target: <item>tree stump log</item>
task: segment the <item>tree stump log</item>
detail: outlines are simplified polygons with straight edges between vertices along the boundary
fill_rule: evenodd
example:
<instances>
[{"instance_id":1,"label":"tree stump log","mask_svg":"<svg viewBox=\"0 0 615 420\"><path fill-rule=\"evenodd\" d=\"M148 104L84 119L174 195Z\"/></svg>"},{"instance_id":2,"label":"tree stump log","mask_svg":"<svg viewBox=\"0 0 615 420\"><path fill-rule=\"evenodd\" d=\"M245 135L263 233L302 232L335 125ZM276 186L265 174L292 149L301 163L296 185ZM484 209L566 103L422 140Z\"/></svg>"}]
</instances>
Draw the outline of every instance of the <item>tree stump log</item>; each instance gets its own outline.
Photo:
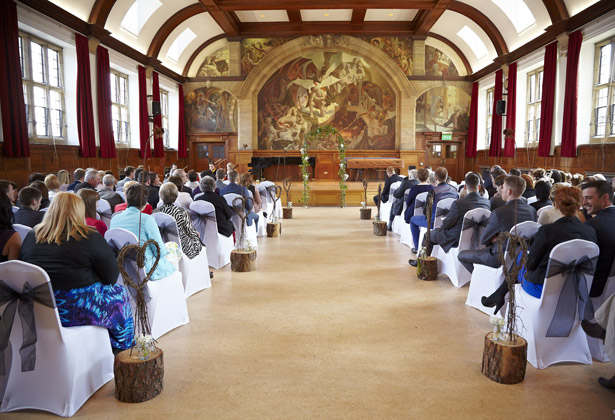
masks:
<instances>
[{"instance_id":1,"label":"tree stump log","mask_svg":"<svg viewBox=\"0 0 615 420\"><path fill-rule=\"evenodd\" d=\"M437 267L437 258L429 256L427 257L418 258L420 267L420 272L416 275L419 279L427 281L433 281L437 279L438 270Z\"/></svg>"},{"instance_id":2,"label":"tree stump log","mask_svg":"<svg viewBox=\"0 0 615 420\"><path fill-rule=\"evenodd\" d=\"M120 401L130 403L135 403L147 401L155 397L162 392L163 388L164 365L163 360L163 353L161 349L156 348L151 354L150 358L146 360L141 360L135 357L130 356L131 350L125 350L116 355L114 363L115 389L115 397ZM133 356L137 354L137 350L133 348Z\"/></svg>"},{"instance_id":3,"label":"tree stump log","mask_svg":"<svg viewBox=\"0 0 615 420\"><path fill-rule=\"evenodd\" d=\"M515 384L523 381L526 369L527 361L527 341L521 337L516 336L516 344L509 341L493 341L493 331L485 335L485 340L482 367L482 372L490 379L496 382L504 384Z\"/></svg>"},{"instance_id":4,"label":"tree stump log","mask_svg":"<svg viewBox=\"0 0 615 420\"><path fill-rule=\"evenodd\" d=\"M279 223L267 223L266 229L267 231L267 237L279 237L281 234L282 229L281 224L281 223L277 222Z\"/></svg>"},{"instance_id":5,"label":"tree stump log","mask_svg":"<svg viewBox=\"0 0 615 420\"><path fill-rule=\"evenodd\" d=\"M360 211L360 219L363 220L371 220L371 208L361 208Z\"/></svg>"},{"instance_id":6,"label":"tree stump log","mask_svg":"<svg viewBox=\"0 0 615 420\"><path fill-rule=\"evenodd\" d=\"M292 219L292 207L290 208L287 207L282 209L283 211L283 219Z\"/></svg>"},{"instance_id":7,"label":"tree stump log","mask_svg":"<svg viewBox=\"0 0 615 420\"><path fill-rule=\"evenodd\" d=\"M386 236L387 234L387 222L385 221L374 221L373 224L373 231L374 235L379 236Z\"/></svg>"},{"instance_id":8,"label":"tree stump log","mask_svg":"<svg viewBox=\"0 0 615 420\"><path fill-rule=\"evenodd\" d=\"M243 250L232 250L231 253L231 270L235 272L245 272L254 271L256 268L256 263L255 263L257 255L256 250L245 251Z\"/></svg>"}]
</instances>

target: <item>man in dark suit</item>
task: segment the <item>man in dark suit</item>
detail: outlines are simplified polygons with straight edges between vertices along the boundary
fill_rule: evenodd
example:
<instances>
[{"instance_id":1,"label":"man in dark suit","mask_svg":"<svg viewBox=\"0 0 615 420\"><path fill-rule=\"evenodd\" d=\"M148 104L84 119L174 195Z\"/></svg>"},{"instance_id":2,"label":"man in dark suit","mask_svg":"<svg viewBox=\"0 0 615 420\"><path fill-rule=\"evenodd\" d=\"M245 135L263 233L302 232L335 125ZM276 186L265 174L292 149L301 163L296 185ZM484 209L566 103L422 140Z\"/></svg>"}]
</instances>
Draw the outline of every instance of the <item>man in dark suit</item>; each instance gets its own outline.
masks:
<instances>
[{"instance_id":1,"label":"man in dark suit","mask_svg":"<svg viewBox=\"0 0 615 420\"><path fill-rule=\"evenodd\" d=\"M469 211L477 208L490 209L489 200L483 197L478 193L478 189L480 182L479 176L474 172L469 172L465 178L465 188L467 192L466 196L455 201L451 206L440 228L435 229L430 235L430 242L435 245L436 244L440 245L443 250L447 252L453 247L458 246L460 235L465 214Z\"/></svg>"},{"instance_id":2,"label":"man in dark suit","mask_svg":"<svg viewBox=\"0 0 615 420\"><path fill-rule=\"evenodd\" d=\"M258 222L259 216L252 211L253 205L253 199L248 197L252 195L247 188L236 183L239 177L238 171L234 170L228 171L229 184L220 190L220 195L223 196L230 193L239 194L245 198L245 208L247 213L246 220L246 225L251 226L253 221L255 221L258 229Z\"/></svg>"},{"instance_id":3,"label":"man in dark suit","mask_svg":"<svg viewBox=\"0 0 615 420\"><path fill-rule=\"evenodd\" d=\"M389 197L390 189L391 184L398 181L403 181L403 178L396 174L394 167L388 167L386 170L387 179L385 180L385 184L383 189L381 193L381 197L374 196L374 202L377 207L379 198L380 198L382 203L386 203Z\"/></svg>"},{"instance_id":4,"label":"man in dark suit","mask_svg":"<svg viewBox=\"0 0 615 420\"><path fill-rule=\"evenodd\" d=\"M480 239L486 247L485 249L461 251L458 256L459 260L469 272L473 272L474 264L481 264L496 268L500 266L497 247L493 245L499 233L505 231L509 231L516 223L520 223L526 221L536 221L536 210L520 198L525 190L526 184L522 177L514 176L507 176L504 182L502 192L502 199L506 201L505 205L493 211L483 232Z\"/></svg>"},{"instance_id":5,"label":"man in dark suit","mask_svg":"<svg viewBox=\"0 0 615 420\"><path fill-rule=\"evenodd\" d=\"M585 222L596 230L600 252L598 259L590 293L590 297L601 296L615 259L615 206L611 205L613 198L613 188L605 181L592 181L582 184L583 203L583 207L591 217Z\"/></svg>"},{"instance_id":6,"label":"man in dark suit","mask_svg":"<svg viewBox=\"0 0 615 420\"><path fill-rule=\"evenodd\" d=\"M81 188L91 189L96 191L98 186L101 182L101 178L99 172L94 169L89 169L85 174L84 181L78 184L74 188L74 193L78 192Z\"/></svg>"},{"instance_id":7,"label":"man in dark suit","mask_svg":"<svg viewBox=\"0 0 615 420\"><path fill-rule=\"evenodd\" d=\"M419 183L417 176L417 171L415 165L410 165L408 168L408 176L403 179L400 187L395 190L393 194L396 200L393 204L391 209L389 222L388 226L388 230L391 231L393 221L396 215L401 215L403 208L405 193L408 190Z\"/></svg>"},{"instance_id":8,"label":"man in dark suit","mask_svg":"<svg viewBox=\"0 0 615 420\"><path fill-rule=\"evenodd\" d=\"M137 176L138 182L146 187L148 192L148 197L147 201L154 210L156 208L160 199L159 196L159 187L155 187L151 185L151 173L147 171L143 170Z\"/></svg>"},{"instance_id":9,"label":"man in dark suit","mask_svg":"<svg viewBox=\"0 0 615 420\"><path fill-rule=\"evenodd\" d=\"M28 226L31 228L42 222L45 213L39 210L42 199L42 195L40 191L33 187L24 187L19 191L18 200L20 208L15 214L14 219L14 223Z\"/></svg>"},{"instance_id":10,"label":"man in dark suit","mask_svg":"<svg viewBox=\"0 0 615 420\"><path fill-rule=\"evenodd\" d=\"M204 194L195 199L195 201L200 200L210 202L214 207L216 215L217 228L219 233L227 237L231 236L234 230L234 227L231 221L233 211L226 201L223 197L215 193L216 184L213 178L209 176L204 176L200 182L200 188Z\"/></svg>"},{"instance_id":11,"label":"man in dark suit","mask_svg":"<svg viewBox=\"0 0 615 420\"><path fill-rule=\"evenodd\" d=\"M68 191L73 191L77 185L84 181L83 180L83 179L85 175L85 170L81 168L77 168L74 172L73 176L74 180L67 188Z\"/></svg>"}]
</instances>

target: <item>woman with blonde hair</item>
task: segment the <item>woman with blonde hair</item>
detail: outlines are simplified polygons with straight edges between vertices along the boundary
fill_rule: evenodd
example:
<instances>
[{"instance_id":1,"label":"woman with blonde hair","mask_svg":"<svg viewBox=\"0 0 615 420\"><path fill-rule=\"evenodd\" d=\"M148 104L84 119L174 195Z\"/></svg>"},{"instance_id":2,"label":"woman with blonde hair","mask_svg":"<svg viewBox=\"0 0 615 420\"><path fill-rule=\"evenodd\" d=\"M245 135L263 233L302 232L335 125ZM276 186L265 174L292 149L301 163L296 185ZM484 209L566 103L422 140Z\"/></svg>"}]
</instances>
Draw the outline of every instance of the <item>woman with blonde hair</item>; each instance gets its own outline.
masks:
<instances>
[{"instance_id":1,"label":"woman with blonde hair","mask_svg":"<svg viewBox=\"0 0 615 420\"><path fill-rule=\"evenodd\" d=\"M83 200L85 207L85 215L86 225L96 228L103 237L107 230L107 225L101 220L96 219L97 214L96 210L97 202L100 198L99 194L96 191L87 189L81 189L76 193Z\"/></svg>"},{"instance_id":2,"label":"woman with blonde hair","mask_svg":"<svg viewBox=\"0 0 615 420\"><path fill-rule=\"evenodd\" d=\"M62 192L57 194L41 222L24 239L20 253L20 260L39 266L47 272L53 289L62 325L68 327L83 325L98 325L108 329L112 348L114 352L130 348L134 337L134 324L128 295L124 287L116 284L119 272L116 259L111 249L103 238L96 230L85 223L85 206L83 200L75 194Z\"/></svg>"},{"instance_id":3,"label":"woman with blonde hair","mask_svg":"<svg viewBox=\"0 0 615 420\"><path fill-rule=\"evenodd\" d=\"M60 192L60 182L56 175L52 174L50 174L45 177L44 183L48 190L48 196L49 200L52 200L55 195Z\"/></svg>"},{"instance_id":4,"label":"woman with blonde hair","mask_svg":"<svg viewBox=\"0 0 615 420\"><path fill-rule=\"evenodd\" d=\"M57 177L60 183L60 188L59 186L60 191L67 191L68 187L70 183L70 179L69 172L66 170L60 170L57 175Z\"/></svg>"}]
</instances>

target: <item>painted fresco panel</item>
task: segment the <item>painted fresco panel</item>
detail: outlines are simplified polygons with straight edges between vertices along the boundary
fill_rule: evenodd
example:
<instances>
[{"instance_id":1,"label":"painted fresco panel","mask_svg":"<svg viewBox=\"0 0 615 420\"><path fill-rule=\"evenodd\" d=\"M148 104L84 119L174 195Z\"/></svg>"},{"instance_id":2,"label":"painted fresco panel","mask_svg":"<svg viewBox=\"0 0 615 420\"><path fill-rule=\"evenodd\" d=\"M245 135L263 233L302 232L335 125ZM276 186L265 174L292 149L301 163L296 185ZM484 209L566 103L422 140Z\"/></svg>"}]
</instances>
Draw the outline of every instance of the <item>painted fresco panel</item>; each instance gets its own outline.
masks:
<instances>
[{"instance_id":1,"label":"painted fresco panel","mask_svg":"<svg viewBox=\"0 0 615 420\"><path fill-rule=\"evenodd\" d=\"M247 76L256 65L261 62L264 57L271 51L292 39L290 38L246 38L241 41L241 70L243 76Z\"/></svg>"},{"instance_id":2,"label":"painted fresco panel","mask_svg":"<svg viewBox=\"0 0 615 420\"><path fill-rule=\"evenodd\" d=\"M217 88L206 88L204 87L188 93L184 98L184 105L185 111L184 115L187 131L189 133L220 132L237 132L237 101L230 93L225 90Z\"/></svg>"},{"instance_id":3,"label":"painted fresco panel","mask_svg":"<svg viewBox=\"0 0 615 420\"><path fill-rule=\"evenodd\" d=\"M375 37L371 36L369 37L359 37L363 40L378 48L391 57L407 76L412 75L413 63L413 41L411 36L402 36L398 37L392 36L385 36Z\"/></svg>"},{"instance_id":4,"label":"painted fresco panel","mask_svg":"<svg viewBox=\"0 0 615 420\"><path fill-rule=\"evenodd\" d=\"M452 131L467 132L469 121L468 116L471 96L464 91L455 87L445 86L440 86L429 90L419 97L416 104L416 132L437 132Z\"/></svg>"},{"instance_id":5,"label":"painted fresco panel","mask_svg":"<svg viewBox=\"0 0 615 420\"><path fill-rule=\"evenodd\" d=\"M449 76L458 76L459 74L451 59L445 54L437 48L427 45L425 48L425 75L428 76L444 77L445 78Z\"/></svg>"},{"instance_id":6,"label":"painted fresco panel","mask_svg":"<svg viewBox=\"0 0 615 420\"><path fill-rule=\"evenodd\" d=\"M197 73L197 77L212 77L229 76L229 51L227 46L216 51L205 58Z\"/></svg>"}]
</instances>

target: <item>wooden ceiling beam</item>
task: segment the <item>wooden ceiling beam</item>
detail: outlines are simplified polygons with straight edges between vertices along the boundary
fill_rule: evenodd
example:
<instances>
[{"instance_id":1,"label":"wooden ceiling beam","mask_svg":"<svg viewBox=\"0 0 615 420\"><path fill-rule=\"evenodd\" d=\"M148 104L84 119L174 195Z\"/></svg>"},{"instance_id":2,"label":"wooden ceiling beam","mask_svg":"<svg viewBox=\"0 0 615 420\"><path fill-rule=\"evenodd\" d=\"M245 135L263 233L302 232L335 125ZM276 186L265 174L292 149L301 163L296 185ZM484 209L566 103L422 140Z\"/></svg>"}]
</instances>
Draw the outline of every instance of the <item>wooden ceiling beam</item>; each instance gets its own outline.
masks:
<instances>
[{"instance_id":1,"label":"wooden ceiling beam","mask_svg":"<svg viewBox=\"0 0 615 420\"><path fill-rule=\"evenodd\" d=\"M212 17L228 37L235 37L239 36L239 22L236 16L232 10L222 10L219 6L219 0L199 0L201 4L205 7ZM254 10L254 1L252 1L252 7Z\"/></svg>"},{"instance_id":2,"label":"wooden ceiling beam","mask_svg":"<svg viewBox=\"0 0 615 420\"><path fill-rule=\"evenodd\" d=\"M289 22L294 24L298 24L302 23L302 19L300 10L290 9L292 10L286 10L289 20Z\"/></svg>"},{"instance_id":3,"label":"wooden ceiling beam","mask_svg":"<svg viewBox=\"0 0 615 420\"><path fill-rule=\"evenodd\" d=\"M284 22L258 23L243 23L239 25L240 32L240 36L244 37L283 36L296 36L328 34L369 35L369 34L388 35L412 35L411 26L409 22L387 22L365 22L361 24L353 24L350 22L304 22L301 24L296 24Z\"/></svg>"},{"instance_id":4,"label":"wooden ceiling beam","mask_svg":"<svg viewBox=\"0 0 615 420\"><path fill-rule=\"evenodd\" d=\"M569 14L564 0L543 0L543 3L549 14L552 24L555 24L561 20L569 18Z\"/></svg>"},{"instance_id":5,"label":"wooden ceiling beam","mask_svg":"<svg viewBox=\"0 0 615 420\"><path fill-rule=\"evenodd\" d=\"M477 24L486 33L493 45L498 55L498 56L509 53L505 40L502 35L495 25L487 16L477 9L467 4L458 1L454 1L449 5L449 10L456 12L465 16Z\"/></svg>"},{"instance_id":6,"label":"wooden ceiling beam","mask_svg":"<svg viewBox=\"0 0 615 420\"><path fill-rule=\"evenodd\" d=\"M340 0L333 2L329 0L288 0L284 1L276 0L216 0L217 6L220 10L226 11L261 10L286 10L329 9L429 9L434 8L439 1L437 0L384 0L380 1L376 0Z\"/></svg>"},{"instance_id":7,"label":"wooden ceiling beam","mask_svg":"<svg viewBox=\"0 0 615 420\"><path fill-rule=\"evenodd\" d=\"M159 29L153 38L148 49L147 55L153 57L158 57L160 50L172 31L178 27L182 23L193 16L207 11L201 3L195 3L180 10L169 18Z\"/></svg>"},{"instance_id":8,"label":"wooden ceiling beam","mask_svg":"<svg viewBox=\"0 0 615 420\"><path fill-rule=\"evenodd\" d=\"M415 35L419 36L423 36L427 34L446 10L448 9L454 0L438 0L433 9L427 10L422 10L417 13L413 22L413 27Z\"/></svg>"},{"instance_id":9,"label":"wooden ceiling beam","mask_svg":"<svg viewBox=\"0 0 615 420\"><path fill-rule=\"evenodd\" d=\"M352 14L351 23L354 24L360 24L364 23L364 21L366 13L366 9L354 9Z\"/></svg>"},{"instance_id":10,"label":"wooden ceiling beam","mask_svg":"<svg viewBox=\"0 0 615 420\"><path fill-rule=\"evenodd\" d=\"M95 25L105 28L106 21L109 15L111 10L116 2L116 0L96 0L91 10L88 22Z\"/></svg>"}]
</instances>

